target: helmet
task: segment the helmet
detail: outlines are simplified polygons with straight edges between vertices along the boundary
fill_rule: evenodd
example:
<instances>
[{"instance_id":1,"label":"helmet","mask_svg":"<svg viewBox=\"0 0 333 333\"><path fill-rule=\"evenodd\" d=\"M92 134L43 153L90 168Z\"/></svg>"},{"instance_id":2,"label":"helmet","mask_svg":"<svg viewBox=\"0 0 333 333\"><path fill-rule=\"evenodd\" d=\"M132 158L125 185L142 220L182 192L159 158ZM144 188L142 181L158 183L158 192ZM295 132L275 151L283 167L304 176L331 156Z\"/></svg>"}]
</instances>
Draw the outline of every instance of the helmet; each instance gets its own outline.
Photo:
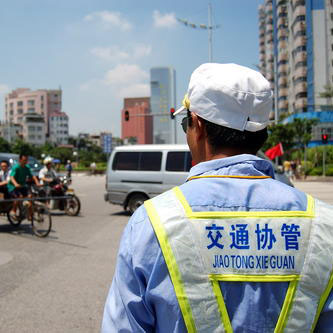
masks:
<instances>
[{"instance_id":1,"label":"helmet","mask_svg":"<svg viewBox=\"0 0 333 333\"><path fill-rule=\"evenodd\" d=\"M48 157L45 158L43 162L44 165L46 165L50 163L52 163L53 159L52 158L48 156Z\"/></svg>"}]
</instances>

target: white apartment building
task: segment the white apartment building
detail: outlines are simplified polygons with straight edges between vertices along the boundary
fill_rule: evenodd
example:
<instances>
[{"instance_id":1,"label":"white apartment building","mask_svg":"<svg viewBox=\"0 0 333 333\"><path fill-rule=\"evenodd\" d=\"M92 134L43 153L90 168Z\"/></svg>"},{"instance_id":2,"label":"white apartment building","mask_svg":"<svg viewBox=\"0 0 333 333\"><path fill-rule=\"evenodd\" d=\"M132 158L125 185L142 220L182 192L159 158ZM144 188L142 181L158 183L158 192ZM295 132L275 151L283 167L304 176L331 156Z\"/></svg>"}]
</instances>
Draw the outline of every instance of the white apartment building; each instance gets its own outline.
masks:
<instances>
[{"instance_id":1,"label":"white apartment building","mask_svg":"<svg viewBox=\"0 0 333 333\"><path fill-rule=\"evenodd\" d=\"M69 120L67 114L63 112L55 112L50 114L49 121L49 141L56 144L68 144L69 132L68 133L69 127Z\"/></svg>"},{"instance_id":2,"label":"white apartment building","mask_svg":"<svg viewBox=\"0 0 333 333\"><path fill-rule=\"evenodd\" d=\"M0 136L10 143L12 143L21 138L21 135L22 129L21 125L10 123L6 123L4 122L0 124Z\"/></svg>"},{"instance_id":3,"label":"white apartment building","mask_svg":"<svg viewBox=\"0 0 333 333\"><path fill-rule=\"evenodd\" d=\"M43 116L39 114L35 113L25 113L24 115L23 113L22 128L22 136L24 140L25 141L34 145L44 145L46 140L45 129L46 124Z\"/></svg>"},{"instance_id":4,"label":"white apartment building","mask_svg":"<svg viewBox=\"0 0 333 333\"><path fill-rule=\"evenodd\" d=\"M265 0L263 5L259 6L259 31L260 65L261 71L270 82L275 92L275 110L278 116L284 113L292 114L296 113L327 110L331 104L331 100L321 98L320 93L324 91L326 85L332 85L333 81L333 0Z\"/></svg>"}]
</instances>

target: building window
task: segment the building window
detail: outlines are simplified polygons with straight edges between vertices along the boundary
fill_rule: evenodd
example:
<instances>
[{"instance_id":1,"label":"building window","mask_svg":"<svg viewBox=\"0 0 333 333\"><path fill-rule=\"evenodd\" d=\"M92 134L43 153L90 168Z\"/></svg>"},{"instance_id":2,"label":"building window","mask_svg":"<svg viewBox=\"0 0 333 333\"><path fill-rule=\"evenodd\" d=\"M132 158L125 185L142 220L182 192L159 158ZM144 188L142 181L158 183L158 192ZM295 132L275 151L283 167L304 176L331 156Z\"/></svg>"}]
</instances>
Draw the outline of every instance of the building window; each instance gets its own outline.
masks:
<instances>
[{"instance_id":1,"label":"building window","mask_svg":"<svg viewBox=\"0 0 333 333\"><path fill-rule=\"evenodd\" d=\"M18 101L17 104L17 106L23 106L23 101Z\"/></svg>"},{"instance_id":2,"label":"building window","mask_svg":"<svg viewBox=\"0 0 333 333\"><path fill-rule=\"evenodd\" d=\"M35 111L35 109L33 108L28 108L28 112L30 113L34 113Z\"/></svg>"},{"instance_id":3,"label":"building window","mask_svg":"<svg viewBox=\"0 0 333 333\"><path fill-rule=\"evenodd\" d=\"M28 100L27 104L29 105L27 106L34 106L35 102L34 100Z\"/></svg>"},{"instance_id":4,"label":"building window","mask_svg":"<svg viewBox=\"0 0 333 333\"><path fill-rule=\"evenodd\" d=\"M296 95L296 99L301 98L306 98L307 96L307 92L302 92L297 94Z\"/></svg>"},{"instance_id":5,"label":"building window","mask_svg":"<svg viewBox=\"0 0 333 333\"><path fill-rule=\"evenodd\" d=\"M19 109L17 110L18 114L23 114L23 109Z\"/></svg>"},{"instance_id":6,"label":"building window","mask_svg":"<svg viewBox=\"0 0 333 333\"><path fill-rule=\"evenodd\" d=\"M296 69L300 67L306 67L307 66L307 62L305 61L299 61L301 62L297 62L295 66L295 70Z\"/></svg>"},{"instance_id":7,"label":"building window","mask_svg":"<svg viewBox=\"0 0 333 333\"><path fill-rule=\"evenodd\" d=\"M333 13L331 13L331 19L333 22ZM331 5L333 5L332 2L331 0Z\"/></svg>"},{"instance_id":8,"label":"building window","mask_svg":"<svg viewBox=\"0 0 333 333\"><path fill-rule=\"evenodd\" d=\"M333 29L331 29L331 35L333 35Z\"/></svg>"},{"instance_id":9,"label":"building window","mask_svg":"<svg viewBox=\"0 0 333 333\"><path fill-rule=\"evenodd\" d=\"M42 95L40 99L41 99L42 102L44 100L44 96Z\"/></svg>"},{"instance_id":10,"label":"building window","mask_svg":"<svg viewBox=\"0 0 333 333\"><path fill-rule=\"evenodd\" d=\"M41 105L41 109L43 109L44 108L44 104L42 103Z\"/></svg>"}]
</instances>

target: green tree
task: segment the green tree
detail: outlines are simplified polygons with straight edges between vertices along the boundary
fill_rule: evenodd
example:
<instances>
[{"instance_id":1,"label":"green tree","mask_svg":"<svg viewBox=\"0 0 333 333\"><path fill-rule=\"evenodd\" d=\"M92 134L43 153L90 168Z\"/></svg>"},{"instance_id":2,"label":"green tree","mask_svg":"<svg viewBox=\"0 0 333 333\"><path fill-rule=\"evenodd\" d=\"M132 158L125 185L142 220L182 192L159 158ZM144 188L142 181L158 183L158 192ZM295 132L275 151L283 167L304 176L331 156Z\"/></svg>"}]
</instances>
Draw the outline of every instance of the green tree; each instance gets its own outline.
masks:
<instances>
[{"instance_id":1,"label":"green tree","mask_svg":"<svg viewBox=\"0 0 333 333\"><path fill-rule=\"evenodd\" d=\"M64 165L67 161L68 160L72 160L73 158L72 148L59 147L55 147L50 151L50 155L54 158L59 159Z\"/></svg>"},{"instance_id":2,"label":"green tree","mask_svg":"<svg viewBox=\"0 0 333 333\"><path fill-rule=\"evenodd\" d=\"M23 154L35 156L35 151L34 146L20 139L17 139L12 146L12 152L18 154Z\"/></svg>"},{"instance_id":3,"label":"green tree","mask_svg":"<svg viewBox=\"0 0 333 333\"><path fill-rule=\"evenodd\" d=\"M311 139L312 133L312 127L316 125L317 124L319 120L317 119L307 119L295 118L292 124L294 128L295 132L295 141L298 147L303 148L304 154L304 171L306 175L307 173L307 157L306 152L307 146Z\"/></svg>"},{"instance_id":4,"label":"green tree","mask_svg":"<svg viewBox=\"0 0 333 333\"><path fill-rule=\"evenodd\" d=\"M10 143L6 140L4 138L0 137L0 151L3 152L10 153L11 151L11 147Z\"/></svg>"},{"instance_id":5,"label":"green tree","mask_svg":"<svg viewBox=\"0 0 333 333\"><path fill-rule=\"evenodd\" d=\"M269 126L268 131L268 138L264 146L263 145L263 150L265 151L281 142L284 150L288 154L289 151L294 147L295 143L294 139L295 135L295 132L292 123L287 123L289 124L274 124Z\"/></svg>"}]
</instances>

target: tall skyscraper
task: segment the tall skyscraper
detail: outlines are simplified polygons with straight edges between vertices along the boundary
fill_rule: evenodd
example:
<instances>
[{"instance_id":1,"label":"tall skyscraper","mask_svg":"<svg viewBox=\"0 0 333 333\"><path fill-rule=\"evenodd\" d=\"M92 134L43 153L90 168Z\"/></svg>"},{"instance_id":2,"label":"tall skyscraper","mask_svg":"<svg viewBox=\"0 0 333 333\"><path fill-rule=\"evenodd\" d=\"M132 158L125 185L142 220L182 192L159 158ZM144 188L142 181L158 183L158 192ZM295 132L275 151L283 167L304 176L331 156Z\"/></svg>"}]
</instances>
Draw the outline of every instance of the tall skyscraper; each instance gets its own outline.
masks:
<instances>
[{"instance_id":1,"label":"tall skyscraper","mask_svg":"<svg viewBox=\"0 0 333 333\"><path fill-rule=\"evenodd\" d=\"M151 80L150 84L151 88L151 97L150 101L151 107L151 111L153 118L153 143L157 144L160 143L176 143L176 124L175 120L171 120L170 113L170 109L176 107L176 74L174 69L169 67L157 67L150 70L150 76Z\"/></svg>"},{"instance_id":2,"label":"tall skyscraper","mask_svg":"<svg viewBox=\"0 0 333 333\"><path fill-rule=\"evenodd\" d=\"M332 86L333 80L333 0L266 0L259 8L260 70L271 83L276 95L275 102L275 111L277 118L283 114L290 114L306 112L327 110L332 104L331 99L320 97L320 93L324 91L326 85Z\"/></svg>"}]
</instances>

